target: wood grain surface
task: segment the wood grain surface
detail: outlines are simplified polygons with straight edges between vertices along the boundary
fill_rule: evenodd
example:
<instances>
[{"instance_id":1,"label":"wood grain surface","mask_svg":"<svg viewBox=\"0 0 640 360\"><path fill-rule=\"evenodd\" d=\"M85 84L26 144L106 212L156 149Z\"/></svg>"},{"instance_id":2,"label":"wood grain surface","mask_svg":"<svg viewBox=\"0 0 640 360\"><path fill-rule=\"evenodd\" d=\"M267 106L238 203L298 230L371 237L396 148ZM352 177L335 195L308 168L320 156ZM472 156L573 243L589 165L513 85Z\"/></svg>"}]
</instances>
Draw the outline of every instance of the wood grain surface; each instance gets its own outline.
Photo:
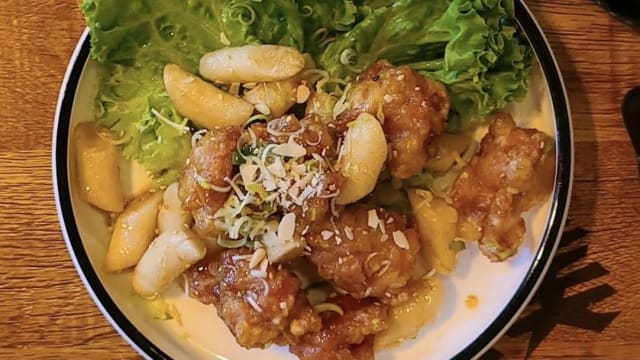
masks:
<instances>
[{"instance_id":1,"label":"wood grain surface","mask_svg":"<svg viewBox=\"0 0 640 360\"><path fill-rule=\"evenodd\" d=\"M515 359L623 359L638 358L640 351L640 252L637 247L640 236L640 181L632 147L623 126L619 108L625 91L640 83L640 33L618 22L588 0L528 0L529 5L545 31L563 71L571 103L576 144L575 184L565 243L555 267L523 317L485 357ZM0 0L0 246L0 359L132 359L140 357L111 327L91 300L75 271L61 235L53 197L50 157L52 125L58 93L68 60L84 27L76 0Z\"/></svg>"}]
</instances>

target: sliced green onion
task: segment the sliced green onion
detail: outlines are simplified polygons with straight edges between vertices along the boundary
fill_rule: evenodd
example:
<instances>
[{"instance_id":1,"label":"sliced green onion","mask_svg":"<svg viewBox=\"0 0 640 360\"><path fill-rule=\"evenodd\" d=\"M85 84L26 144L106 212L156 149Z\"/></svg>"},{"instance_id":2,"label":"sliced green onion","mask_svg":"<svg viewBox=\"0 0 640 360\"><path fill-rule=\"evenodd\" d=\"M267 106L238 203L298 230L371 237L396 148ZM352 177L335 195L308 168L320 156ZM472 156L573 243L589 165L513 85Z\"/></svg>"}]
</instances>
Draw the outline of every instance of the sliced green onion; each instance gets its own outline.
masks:
<instances>
[{"instance_id":1,"label":"sliced green onion","mask_svg":"<svg viewBox=\"0 0 640 360\"><path fill-rule=\"evenodd\" d=\"M231 17L236 20L242 24L246 26L250 26L255 22L256 18L256 13L252 6L245 4L238 4L231 7ZM244 16L248 15L248 17Z\"/></svg>"},{"instance_id":2,"label":"sliced green onion","mask_svg":"<svg viewBox=\"0 0 640 360\"><path fill-rule=\"evenodd\" d=\"M224 248L239 248L245 246L247 242L247 238L243 238L238 240L231 240L223 238L219 236L217 240L217 244Z\"/></svg>"},{"instance_id":3,"label":"sliced green onion","mask_svg":"<svg viewBox=\"0 0 640 360\"><path fill-rule=\"evenodd\" d=\"M465 245L464 241L458 240L454 240L449 243L449 249L457 253L466 249L466 243Z\"/></svg>"},{"instance_id":4,"label":"sliced green onion","mask_svg":"<svg viewBox=\"0 0 640 360\"><path fill-rule=\"evenodd\" d=\"M344 65L351 65L355 64L356 52L356 51L350 48L348 48L343 51L340 56L340 62Z\"/></svg>"},{"instance_id":5,"label":"sliced green onion","mask_svg":"<svg viewBox=\"0 0 640 360\"><path fill-rule=\"evenodd\" d=\"M151 108L151 112L160 122L173 128L179 131L183 134L185 134L189 132L189 128L185 125L176 123L172 121L159 112L155 109Z\"/></svg>"},{"instance_id":6,"label":"sliced green onion","mask_svg":"<svg viewBox=\"0 0 640 360\"><path fill-rule=\"evenodd\" d=\"M232 153L232 161L233 165L240 165L246 163L246 161L245 159L239 151L235 150Z\"/></svg>"},{"instance_id":7,"label":"sliced green onion","mask_svg":"<svg viewBox=\"0 0 640 360\"><path fill-rule=\"evenodd\" d=\"M343 316L344 312L342 308L341 308L337 305L333 303L332 303L324 302L326 303L321 303L314 306L313 307L314 312L319 313L325 312L328 311L332 311L337 313L341 316Z\"/></svg>"},{"instance_id":8,"label":"sliced green onion","mask_svg":"<svg viewBox=\"0 0 640 360\"><path fill-rule=\"evenodd\" d=\"M318 29L312 34L311 38L316 41L321 43L322 42L326 39L328 35L328 30L325 28L323 27Z\"/></svg>"},{"instance_id":9,"label":"sliced green onion","mask_svg":"<svg viewBox=\"0 0 640 360\"><path fill-rule=\"evenodd\" d=\"M301 8L301 15L304 17L310 17L313 13L314 12L313 8L309 5L306 5Z\"/></svg>"},{"instance_id":10,"label":"sliced green onion","mask_svg":"<svg viewBox=\"0 0 640 360\"><path fill-rule=\"evenodd\" d=\"M271 120L270 116L263 114L257 114L252 116L247 120L243 126L245 128L257 122L267 122Z\"/></svg>"}]
</instances>

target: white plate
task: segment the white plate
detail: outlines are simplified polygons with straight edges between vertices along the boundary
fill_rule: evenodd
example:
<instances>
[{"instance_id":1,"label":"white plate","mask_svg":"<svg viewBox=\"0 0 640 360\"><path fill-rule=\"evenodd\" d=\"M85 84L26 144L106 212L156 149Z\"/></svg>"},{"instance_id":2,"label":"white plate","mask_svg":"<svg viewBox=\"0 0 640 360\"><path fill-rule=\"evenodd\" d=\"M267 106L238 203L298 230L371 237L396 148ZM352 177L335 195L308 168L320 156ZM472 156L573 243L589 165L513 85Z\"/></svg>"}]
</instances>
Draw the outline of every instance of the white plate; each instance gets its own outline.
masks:
<instances>
[{"instance_id":1,"label":"white plate","mask_svg":"<svg viewBox=\"0 0 640 360\"><path fill-rule=\"evenodd\" d=\"M489 348L508 328L530 299L545 273L557 246L568 207L572 176L573 148L568 103L558 68L544 36L526 7L520 3L516 7L517 19L536 52L540 69L534 73L527 99L510 107L519 126L536 127L555 137L557 144L556 186L552 195L545 204L527 213L527 231L523 245L516 256L503 263L492 264L472 245L462 252L456 269L451 276L443 277L445 302L435 320L424 328L416 339L407 341L397 348L378 352L376 359L464 359L477 357ZM120 334L138 351L147 358L202 359L247 359L255 356L261 359L295 359L285 348L273 347L267 350L246 350L239 347L228 330L217 316L214 306L206 306L186 297L177 285L169 291L165 301L176 306L181 319L156 320L148 304L134 295L130 283L130 274L115 275L106 273L103 265L109 238L103 215L81 200L75 185L75 168L69 133L75 124L93 118L93 104L97 88L96 65L88 59L90 44L85 31L72 58L61 91L54 129L53 168L57 205L65 238L74 263L86 287L102 312ZM479 299L478 306L472 309L465 305L465 299L472 294Z\"/></svg>"}]
</instances>

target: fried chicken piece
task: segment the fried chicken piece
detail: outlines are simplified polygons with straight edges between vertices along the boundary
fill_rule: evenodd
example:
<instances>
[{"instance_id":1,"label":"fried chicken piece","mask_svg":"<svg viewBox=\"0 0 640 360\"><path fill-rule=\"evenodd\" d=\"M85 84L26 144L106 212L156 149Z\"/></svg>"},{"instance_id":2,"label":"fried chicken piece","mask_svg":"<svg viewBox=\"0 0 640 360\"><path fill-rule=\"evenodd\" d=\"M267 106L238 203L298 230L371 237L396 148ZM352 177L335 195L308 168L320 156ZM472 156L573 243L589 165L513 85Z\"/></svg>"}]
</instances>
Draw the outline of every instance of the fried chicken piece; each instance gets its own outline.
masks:
<instances>
[{"instance_id":1,"label":"fried chicken piece","mask_svg":"<svg viewBox=\"0 0 640 360\"><path fill-rule=\"evenodd\" d=\"M379 117L380 112L384 115L384 119L380 119L389 143L389 166L391 173L395 178L406 179L418 174L424 167L428 159L426 147L432 134L441 134L444 130L450 106L449 96L443 84L431 79L426 78L407 66L395 67L385 60L375 63L358 76L357 80L349 92L347 99L351 105L351 110L340 115L336 123L337 128L355 119L360 112L367 112Z\"/></svg>"},{"instance_id":2,"label":"fried chicken piece","mask_svg":"<svg viewBox=\"0 0 640 360\"><path fill-rule=\"evenodd\" d=\"M322 122L319 116L315 114L309 114L299 121L295 115L290 114L279 118L271 120L267 124L261 123L252 124L250 128L258 138L262 139L269 143L281 144L288 142L292 135L292 140L306 149L308 155L315 153L324 156L335 156L334 139L329 130L326 124Z\"/></svg>"},{"instance_id":3,"label":"fried chicken piece","mask_svg":"<svg viewBox=\"0 0 640 360\"><path fill-rule=\"evenodd\" d=\"M290 351L302 360L374 360L373 335L385 330L388 326L388 307L371 299L364 299L358 300L344 294L328 301L337 305L344 311L344 316L328 311L322 313L322 331L315 333L310 333L301 338L299 342L290 346Z\"/></svg>"},{"instance_id":4,"label":"fried chicken piece","mask_svg":"<svg viewBox=\"0 0 640 360\"><path fill-rule=\"evenodd\" d=\"M414 228L408 227L406 218L401 214L383 209L367 209L355 206L344 209L337 218L328 217L311 225L306 237L307 243L311 250L308 258L317 266L320 276L332 282L339 291L348 293L356 298L373 297L388 297L402 288L413 275L420 246L419 236ZM374 226L370 226L370 221L378 222Z\"/></svg>"},{"instance_id":5,"label":"fried chicken piece","mask_svg":"<svg viewBox=\"0 0 640 360\"><path fill-rule=\"evenodd\" d=\"M526 229L521 213L542 202L552 191L555 174L555 143L549 136L537 130L518 128L510 115L505 113L499 113L494 116L489 128L489 133L483 138L479 152L463 170L456 181L452 197L459 214L458 235L468 240L478 240L481 251L493 262L503 261L516 253Z\"/></svg>"},{"instance_id":6,"label":"fried chicken piece","mask_svg":"<svg viewBox=\"0 0 640 360\"><path fill-rule=\"evenodd\" d=\"M290 142L289 138L306 149L309 158L314 154L320 155L328 161L332 161L336 156L333 137L326 126L316 114L309 114L300 121L293 115L288 115L271 121L267 124L259 123L251 125L250 129L256 137L272 144L280 144ZM319 195L306 198L303 204L280 204L280 210L285 213L293 212L306 223L315 221L326 216L330 210L330 199L337 194L345 179L327 164L322 175L310 181L312 185L320 190ZM305 188L300 188L300 193L304 192Z\"/></svg>"},{"instance_id":7,"label":"fried chicken piece","mask_svg":"<svg viewBox=\"0 0 640 360\"><path fill-rule=\"evenodd\" d=\"M267 275L264 279L251 275L249 264L250 250L245 248L226 250L213 258L203 260L188 270L187 275L191 296L198 298L203 304L214 304L220 317L225 323L241 346L248 348L263 348L273 343L284 345L296 343L300 337L311 332L318 332L321 327L321 319L313 310L301 289L299 280L284 267L271 265L267 266Z\"/></svg>"},{"instance_id":8,"label":"fried chicken piece","mask_svg":"<svg viewBox=\"0 0 640 360\"><path fill-rule=\"evenodd\" d=\"M240 128L230 127L209 131L191 151L181 175L179 182L179 196L185 209L191 212L194 217L194 230L201 236L205 238L214 238L219 232L213 224L212 215L222 206L228 197L228 193L216 191L215 189L210 189L208 185L212 185L223 188L229 185L224 179L233 177L232 153L236 148L237 141L241 133Z\"/></svg>"}]
</instances>

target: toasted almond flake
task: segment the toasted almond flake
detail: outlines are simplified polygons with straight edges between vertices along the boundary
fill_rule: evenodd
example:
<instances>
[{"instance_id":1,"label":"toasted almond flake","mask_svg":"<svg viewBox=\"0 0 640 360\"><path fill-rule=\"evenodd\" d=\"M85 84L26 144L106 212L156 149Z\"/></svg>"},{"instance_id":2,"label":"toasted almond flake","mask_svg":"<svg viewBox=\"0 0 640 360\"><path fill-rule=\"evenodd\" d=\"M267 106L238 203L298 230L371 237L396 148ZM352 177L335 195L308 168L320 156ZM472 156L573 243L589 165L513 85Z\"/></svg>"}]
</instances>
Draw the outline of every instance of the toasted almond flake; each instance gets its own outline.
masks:
<instances>
[{"instance_id":1,"label":"toasted almond flake","mask_svg":"<svg viewBox=\"0 0 640 360\"><path fill-rule=\"evenodd\" d=\"M277 187L276 183L273 181L271 177L268 177L264 180L263 185L264 187L267 192L270 192L276 189ZM270 169L269 171L271 171Z\"/></svg>"},{"instance_id":2,"label":"toasted almond flake","mask_svg":"<svg viewBox=\"0 0 640 360\"><path fill-rule=\"evenodd\" d=\"M260 270L257 270L253 269L255 270L250 270L250 275L255 278L265 278L267 277L267 273Z\"/></svg>"},{"instance_id":3,"label":"toasted almond flake","mask_svg":"<svg viewBox=\"0 0 640 360\"><path fill-rule=\"evenodd\" d=\"M246 185L254 182L255 180L255 176L259 168L258 165L252 164L241 164L239 168L239 171L242 178L244 184Z\"/></svg>"},{"instance_id":4,"label":"toasted almond flake","mask_svg":"<svg viewBox=\"0 0 640 360\"><path fill-rule=\"evenodd\" d=\"M386 234L383 234L381 237L380 241L382 242L386 242L389 238L390 237Z\"/></svg>"},{"instance_id":5,"label":"toasted almond flake","mask_svg":"<svg viewBox=\"0 0 640 360\"><path fill-rule=\"evenodd\" d=\"M345 226L344 229L345 234L347 238L347 239L351 240L355 239L354 238L353 232L351 228L347 226Z\"/></svg>"},{"instance_id":6,"label":"toasted almond flake","mask_svg":"<svg viewBox=\"0 0 640 360\"><path fill-rule=\"evenodd\" d=\"M367 297L369 297L371 295L372 289L369 287L368 287L365 292L364 296Z\"/></svg>"},{"instance_id":7,"label":"toasted almond flake","mask_svg":"<svg viewBox=\"0 0 640 360\"><path fill-rule=\"evenodd\" d=\"M374 229L378 226L379 220L377 213L378 212L374 209L372 209L368 211L368 226Z\"/></svg>"},{"instance_id":8,"label":"toasted almond flake","mask_svg":"<svg viewBox=\"0 0 640 360\"><path fill-rule=\"evenodd\" d=\"M398 76L397 79L397 80L401 81L405 79L405 75L403 74L402 74Z\"/></svg>"},{"instance_id":9,"label":"toasted almond flake","mask_svg":"<svg viewBox=\"0 0 640 360\"><path fill-rule=\"evenodd\" d=\"M303 236L307 234L310 228L310 226L308 225L302 230L301 235L303 235Z\"/></svg>"},{"instance_id":10,"label":"toasted almond flake","mask_svg":"<svg viewBox=\"0 0 640 360\"><path fill-rule=\"evenodd\" d=\"M272 174L278 178L282 178L286 177L286 170L280 158L276 158L273 163L268 166L267 165L267 170L272 173Z\"/></svg>"},{"instance_id":11,"label":"toasted almond flake","mask_svg":"<svg viewBox=\"0 0 640 360\"><path fill-rule=\"evenodd\" d=\"M255 105L256 110L265 115L270 115L271 111L269 107L265 104L263 103L259 103Z\"/></svg>"},{"instance_id":12,"label":"toasted almond flake","mask_svg":"<svg viewBox=\"0 0 640 360\"><path fill-rule=\"evenodd\" d=\"M280 302L279 305L280 309L284 310L285 309L287 308L287 303L285 302Z\"/></svg>"},{"instance_id":13,"label":"toasted almond flake","mask_svg":"<svg viewBox=\"0 0 640 360\"><path fill-rule=\"evenodd\" d=\"M336 244L339 245L343 242L342 241L341 237L337 236L336 237Z\"/></svg>"},{"instance_id":14,"label":"toasted almond flake","mask_svg":"<svg viewBox=\"0 0 640 360\"><path fill-rule=\"evenodd\" d=\"M305 85L299 85L296 90L296 102L299 104L305 103L308 100L310 96L310 89Z\"/></svg>"},{"instance_id":15,"label":"toasted almond flake","mask_svg":"<svg viewBox=\"0 0 640 360\"><path fill-rule=\"evenodd\" d=\"M327 240L331 238L334 234L334 233L330 231L325 230L321 232L321 237L322 235L323 240Z\"/></svg>"},{"instance_id":16,"label":"toasted almond flake","mask_svg":"<svg viewBox=\"0 0 640 360\"><path fill-rule=\"evenodd\" d=\"M419 91L422 89L419 87L415 87L414 91L415 89L415 91Z\"/></svg>"},{"instance_id":17,"label":"toasted almond flake","mask_svg":"<svg viewBox=\"0 0 640 360\"><path fill-rule=\"evenodd\" d=\"M220 32L219 37L220 42L224 45L227 46L231 45L231 43L230 41L224 32Z\"/></svg>"},{"instance_id":18,"label":"toasted almond flake","mask_svg":"<svg viewBox=\"0 0 640 360\"><path fill-rule=\"evenodd\" d=\"M378 224L380 228L380 231L384 234L386 234L386 227L383 221L379 221Z\"/></svg>"},{"instance_id":19,"label":"toasted almond flake","mask_svg":"<svg viewBox=\"0 0 640 360\"><path fill-rule=\"evenodd\" d=\"M403 249L408 249L410 248L409 243L405 235L402 231L397 230L392 233L394 243L399 247Z\"/></svg>"},{"instance_id":20,"label":"toasted almond flake","mask_svg":"<svg viewBox=\"0 0 640 360\"><path fill-rule=\"evenodd\" d=\"M269 263L268 259L266 257L265 260L264 258L260 264L260 271L264 273L266 278L266 276Z\"/></svg>"},{"instance_id":21,"label":"toasted almond flake","mask_svg":"<svg viewBox=\"0 0 640 360\"><path fill-rule=\"evenodd\" d=\"M289 143L280 144L274 147L273 152L278 155L296 158L306 155L306 149L302 146L294 142L287 142Z\"/></svg>"},{"instance_id":22,"label":"toasted almond flake","mask_svg":"<svg viewBox=\"0 0 640 360\"><path fill-rule=\"evenodd\" d=\"M393 217L389 217L386 222L388 224L392 223L394 222L394 218Z\"/></svg>"},{"instance_id":23,"label":"toasted almond flake","mask_svg":"<svg viewBox=\"0 0 640 360\"><path fill-rule=\"evenodd\" d=\"M383 99L385 103L389 103L393 101L394 97L391 95L388 94L384 95Z\"/></svg>"},{"instance_id":24,"label":"toasted almond flake","mask_svg":"<svg viewBox=\"0 0 640 360\"><path fill-rule=\"evenodd\" d=\"M296 215L293 213L289 213L284 215L279 224L277 232L278 239L283 242L292 240L294 234L296 223Z\"/></svg>"},{"instance_id":25,"label":"toasted almond flake","mask_svg":"<svg viewBox=\"0 0 640 360\"><path fill-rule=\"evenodd\" d=\"M249 267L252 269L259 265L261 262L266 256L266 252L264 248L258 248L253 254L249 263Z\"/></svg>"}]
</instances>

